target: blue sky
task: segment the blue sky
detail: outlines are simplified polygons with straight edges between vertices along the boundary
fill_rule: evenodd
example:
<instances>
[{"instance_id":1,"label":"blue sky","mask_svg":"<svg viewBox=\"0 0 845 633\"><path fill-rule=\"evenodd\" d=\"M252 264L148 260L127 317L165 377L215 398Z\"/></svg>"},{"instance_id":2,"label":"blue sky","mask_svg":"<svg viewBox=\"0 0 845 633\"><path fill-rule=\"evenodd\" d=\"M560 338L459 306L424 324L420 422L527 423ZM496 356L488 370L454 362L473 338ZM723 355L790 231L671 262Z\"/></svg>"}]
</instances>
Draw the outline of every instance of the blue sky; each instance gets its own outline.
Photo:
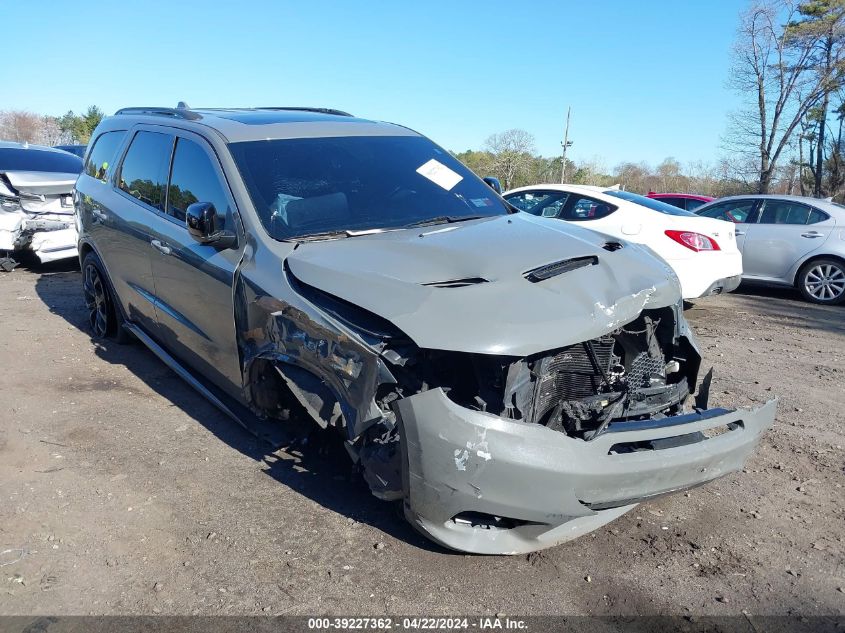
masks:
<instances>
[{"instance_id":1,"label":"blue sky","mask_svg":"<svg viewBox=\"0 0 845 633\"><path fill-rule=\"evenodd\" d=\"M730 51L744 0L606 0L602 2L542 1L308 2L257 0L213 3L190 0L101 2L0 0L4 26L0 54L5 61L0 109L27 109L55 115L97 104L109 113L125 105L170 105L183 99L193 106L317 105L342 108L359 116L398 122L423 132L450 150L478 149L491 133L523 127L536 137L539 151L546 155L559 155L566 107L572 106L570 157L578 161L601 157L609 168L623 160L657 162L670 155L684 162L717 159L728 111L737 107L738 97L726 89Z\"/></svg>"}]
</instances>

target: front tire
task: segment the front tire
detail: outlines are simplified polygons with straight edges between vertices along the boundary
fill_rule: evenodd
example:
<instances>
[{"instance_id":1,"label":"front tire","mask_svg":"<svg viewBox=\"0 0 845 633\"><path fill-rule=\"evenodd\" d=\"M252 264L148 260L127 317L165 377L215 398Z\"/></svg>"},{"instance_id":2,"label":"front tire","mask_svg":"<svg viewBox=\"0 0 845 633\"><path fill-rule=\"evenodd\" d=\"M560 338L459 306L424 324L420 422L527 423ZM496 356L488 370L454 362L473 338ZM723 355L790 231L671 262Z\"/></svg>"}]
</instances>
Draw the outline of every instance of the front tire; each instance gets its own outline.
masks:
<instances>
[{"instance_id":1,"label":"front tire","mask_svg":"<svg viewBox=\"0 0 845 633\"><path fill-rule=\"evenodd\" d=\"M83 290L87 314L87 320L93 338L99 340L112 339L121 344L129 342L132 338L123 327L123 320L117 307L109 280L97 255L92 251L84 257L82 266Z\"/></svg>"},{"instance_id":2,"label":"front tire","mask_svg":"<svg viewBox=\"0 0 845 633\"><path fill-rule=\"evenodd\" d=\"M798 290L806 300L814 303L826 305L837 305L845 301L845 264L838 260L825 258L812 260L803 266L799 272L797 280Z\"/></svg>"}]
</instances>

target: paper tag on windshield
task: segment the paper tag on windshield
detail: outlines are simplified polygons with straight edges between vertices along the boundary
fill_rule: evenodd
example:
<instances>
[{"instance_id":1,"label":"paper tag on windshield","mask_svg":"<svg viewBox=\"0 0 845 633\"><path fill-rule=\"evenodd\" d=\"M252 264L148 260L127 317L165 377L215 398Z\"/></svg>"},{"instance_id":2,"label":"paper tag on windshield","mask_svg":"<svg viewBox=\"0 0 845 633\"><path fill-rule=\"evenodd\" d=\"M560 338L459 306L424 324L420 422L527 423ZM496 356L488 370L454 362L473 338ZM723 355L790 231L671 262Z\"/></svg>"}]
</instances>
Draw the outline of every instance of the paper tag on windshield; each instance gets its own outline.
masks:
<instances>
[{"instance_id":1,"label":"paper tag on windshield","mask_svg":"<svg viewBox=\"0 0 845 633\"><path fill-rule=\"evenodd\" d=\"M431 159L416 170L420 174L446 190L450 190L463 179L463 177L435 159Z\"/></svg>"}]
</instances>

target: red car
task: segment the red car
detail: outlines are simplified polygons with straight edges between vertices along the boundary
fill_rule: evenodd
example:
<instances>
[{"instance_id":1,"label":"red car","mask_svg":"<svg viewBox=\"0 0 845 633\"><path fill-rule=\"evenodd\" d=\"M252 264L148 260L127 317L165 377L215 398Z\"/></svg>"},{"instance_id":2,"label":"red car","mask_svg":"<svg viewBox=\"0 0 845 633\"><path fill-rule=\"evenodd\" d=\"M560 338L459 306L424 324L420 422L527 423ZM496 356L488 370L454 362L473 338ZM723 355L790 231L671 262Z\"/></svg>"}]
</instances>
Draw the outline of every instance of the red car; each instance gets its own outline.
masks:
<instances>
[{"instance_id":1,"label":"red car","mask_svg":"<svg viewBox=\"0 0 845 633\"><path fill-rule=\"evenodd\" d=\"M699 207L713 200L713 197L691 194L669 193L662 193L648 192L647 197L660 200L664 202L688 211L694 211Z\"/></svg>"}]
</instances>

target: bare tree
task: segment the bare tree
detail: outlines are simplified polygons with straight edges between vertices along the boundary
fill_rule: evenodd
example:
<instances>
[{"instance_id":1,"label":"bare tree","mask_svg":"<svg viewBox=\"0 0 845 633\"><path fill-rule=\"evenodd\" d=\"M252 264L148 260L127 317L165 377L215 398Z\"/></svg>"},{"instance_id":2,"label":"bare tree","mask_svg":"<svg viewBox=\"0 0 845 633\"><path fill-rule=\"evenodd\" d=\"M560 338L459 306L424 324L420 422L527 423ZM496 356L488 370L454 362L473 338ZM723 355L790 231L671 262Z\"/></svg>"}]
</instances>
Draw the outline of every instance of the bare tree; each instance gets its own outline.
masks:
<instances>
[{"instance_id":1,"label":"bare tree","mask_svg":"<svg viewBox=\"0 0 845 633\"><path fill-rule=\"evenodd\" d=\"M42 124L42 117L35 113L24 111L4 111L0 113L0 139L18 142L37 142L40 132Z\"/></svg>"},{"instance_id":2,"label":"bare tree","mask_svg":"<svg viewBox=\"0 0 845 633\"><path fill-rule=\"evenodd\" d=\"M824 95L830 80L830 72L813 72L817 40L810 36L794 37L790 28L782 26L793 22L797 8L793 0L756 0L749 10L742 15L738 38L733 52L734 60L730 85L740 93L752 96L748 108L733 115L731 135L727 140L726 148L755 156L758 164L757 190L761 193L768 192L774 179L779 159L789 144L795 130L804 116Z\"/></svg>"},{"instance_id":3,"label":"bare tree","mask_svg":"<svg viewBox=\"0 0 845 633\"><path fill-rule=\"evenodd\" d=\"M823 90L818 104L813 107L817 133L813 189L813 196L821 196L823 191L824 173L826 164L825 155L829 145L826 141L827 121L832 95L843 85L843 75L842 68L845 63L845 0L809 0L798 5L797 10L800 19L789 24L787 28L793 44L813 50L811 73L817 77Z\"/></svg>"},{"instance_id":4,"label":"bare tree","mask_svg":"<svg viewBox=\"0 0 845 633\"><path fill-rule=\"evenodd\" d=\"M45 116L26 111L1 111L0 116L0 140L5 140L17 142L26 142L47 145L54 145L63 140L63 134L58 121L55 117Z\"/></svg>"},{"instance_id":5,"label":"bare tree","mask_svg":"<svg viewBox=\"0 0 845 633\"><path fill-rule=\"evenodd\" d=\"M525 174L531 169L536 150L534 137L525 130L517 129L512 129L492 135L485 141L485 148L493 157L493 169L497 176L502 182L504 188L508 190L512 187L517 176Z\"/></svg>"},{"instance_id":6,"label":"bare tree","mask_svg":"<svg viewBox=\"0 0 845 633\"><path fill-rule=\"evenodd\" d=\"M659 180L662 191L667 192L676 192L687 187L684 182L686 179L681 172L681 167L679 162L673 157L667 157L656 167L656 174Z\"/></svg>"}]
</instances>

